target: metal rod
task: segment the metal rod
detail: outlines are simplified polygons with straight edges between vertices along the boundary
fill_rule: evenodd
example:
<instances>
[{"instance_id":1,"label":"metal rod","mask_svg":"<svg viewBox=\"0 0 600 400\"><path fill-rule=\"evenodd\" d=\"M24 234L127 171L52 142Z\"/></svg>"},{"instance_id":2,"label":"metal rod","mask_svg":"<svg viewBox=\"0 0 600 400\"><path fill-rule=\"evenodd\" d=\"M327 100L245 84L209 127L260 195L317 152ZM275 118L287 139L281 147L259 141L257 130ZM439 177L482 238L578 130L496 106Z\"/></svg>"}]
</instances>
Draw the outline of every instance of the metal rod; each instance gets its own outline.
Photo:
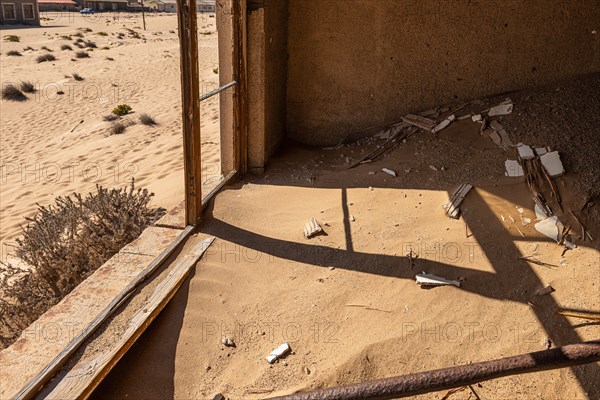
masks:
<instances>
[{"instance_id":1,"label":"metal rod","mask_svg":"<svg viewBox=\"0 0 600 400\"><path fill-rule=\"evenodd\" d=\"M205 94L201 96L200 97L200 101L206 100L207 99L237 84L237 81L234 80L224 85Z\"/></svg>"},{"instance_id":2,"label":"metal rod","mask_svg":"<svg viewBox=\"0 0 600 400\"><path fill-rule=\"evenodd\" d=\"M299 393L273 398L280 400L370 399L389 399L406 397L431 392L455 388L505 376L549 370L600 361L600 340L568 345L553 349L483 362L417 373L348 385Z\"/></svg>"}]
</instances>

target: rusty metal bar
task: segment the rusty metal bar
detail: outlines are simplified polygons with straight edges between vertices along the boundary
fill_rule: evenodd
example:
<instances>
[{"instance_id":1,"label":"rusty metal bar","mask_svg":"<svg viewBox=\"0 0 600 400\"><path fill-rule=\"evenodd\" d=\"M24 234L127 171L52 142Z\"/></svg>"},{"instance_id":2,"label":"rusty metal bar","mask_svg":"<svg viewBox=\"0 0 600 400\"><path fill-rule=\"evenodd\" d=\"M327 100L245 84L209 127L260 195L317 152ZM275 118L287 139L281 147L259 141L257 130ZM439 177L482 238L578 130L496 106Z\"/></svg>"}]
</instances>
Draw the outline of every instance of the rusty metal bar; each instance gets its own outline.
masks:
<instances>
[{"instance_id":1,"label":"rusty metal bar","mask_svg":"<svg viewBox=\"0 0 600 400\"><path fill-rule=\"evenodd\" d=\"M388 378L348 385L299 393L273 398L279 400L375 399L391 399L417 395L425 393L455 388L477 383L483 381L513 375L549 370L600 361L600 340L568 345L558 348L488 361Z\"/></svg>"},{"instance_id":2,"label":"rusty metal bar","mask_svg":"<svg viewBox=\"0 0 600 400\"><path fill-rule=\"evenodd\" d=\"M237 84L238 83L234 80L226 84L207 93L201 96L199 100L202 101L207 99L215 95L220 93L225 90Z\"/></svg>"}]
</instances>

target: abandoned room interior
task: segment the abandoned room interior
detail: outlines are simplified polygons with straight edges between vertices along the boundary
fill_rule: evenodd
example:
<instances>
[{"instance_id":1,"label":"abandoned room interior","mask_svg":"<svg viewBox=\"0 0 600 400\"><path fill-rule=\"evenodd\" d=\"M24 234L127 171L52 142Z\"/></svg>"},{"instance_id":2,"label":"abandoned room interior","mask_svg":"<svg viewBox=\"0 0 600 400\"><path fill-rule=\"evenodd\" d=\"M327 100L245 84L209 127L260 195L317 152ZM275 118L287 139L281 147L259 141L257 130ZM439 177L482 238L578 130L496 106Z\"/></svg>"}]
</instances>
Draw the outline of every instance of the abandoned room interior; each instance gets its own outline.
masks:
<instances>
[{"instance_id":1,"label":"abandoned room interior","mask_svg":"<svg viewBox=\"0 0 600 400\"><path fill-rule=\"evenodd\" d=\"M0 353L0 398L348 399L352 398L487 399L600 399L600 24L600 3L596 0L563 1L317 0L216 0L215 22L218 33L218 89L203 96L198 75L198 25L195 1L177 0L184 199L53 306ZM208 188L202 184L201 103L216 93L220 116L220 180ZM70 327L60 333L48 338L48 326Z\"/></svg>"}]
</instances>

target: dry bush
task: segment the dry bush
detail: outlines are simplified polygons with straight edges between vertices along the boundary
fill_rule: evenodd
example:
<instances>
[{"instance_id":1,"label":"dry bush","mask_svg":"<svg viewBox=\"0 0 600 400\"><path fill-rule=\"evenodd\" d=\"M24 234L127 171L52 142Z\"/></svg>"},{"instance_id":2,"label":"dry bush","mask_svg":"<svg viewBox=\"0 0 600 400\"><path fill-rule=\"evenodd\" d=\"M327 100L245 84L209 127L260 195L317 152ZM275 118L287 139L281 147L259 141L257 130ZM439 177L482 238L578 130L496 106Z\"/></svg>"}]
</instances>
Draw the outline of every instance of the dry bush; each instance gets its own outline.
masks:
<instances>
[{"instance_id":1,"label":"dry bush","mask_svg":"<svg viewBox=\"0 0 600 400\"><path fill-rule=\"evenodd\" d=\"M116 122L111 125L109 131L111 135L115 135L124 133L126 129L129 126L125 123L121 122Z\"/></svg>"},{"instance_id":2,"label":"dry bush","mask_svg":"<svg viewBox=\"0 0 600 400\"><path fill-rule=\"evenodd\" d=\"M5 100L21 102L27 100L27 98L21 90L14 84L10 83L2 85L1 96L3 100Z\"/></svg>"},{"instance_id":3,"label":"dry bush","mask_svg":"<svg viewBox=\"0 0 600 400\"><path fill-rule=\"evenodd\" d=\"M142 113L139 118L141 123L145 125L152 126L157 125L157 123L155 119L150 115L145 113Z\"/></svg>"},{"instance_id":4,"label":"dry bush","mask_svg":"<svg viewBox=\"0 0 600 400\"><path fill-rule=\"evenodd\" d=\"M7 35L5 36L4 37L4 41L13 42L20 42L20 37L17 35Z\"/></svg>"},{"instance_id":5,"label":"dry bush","mask_svg":"<svg viewBox=\"0 0 600 400\"><path fill-rule=\"evenodd\" d=\"M72 47L71 46L67 44L64 44L60 46L61 50L72 50Z\"/></svg>"},{"instance_id":6,"label":"dry bush","mask_svg":"<svg viewBox=\"0 0 600 400\"><path fill-rule=\"evenodd\" d=\"M117 115L112 113L104 116L103 117L103 121L110 122L110 121L114 121L119 119L121 118Z\"/></svg>"},{"instance_id":7,"label":"dry bush","mask_svg":"<svg viewBox=\"0 0 600 400\"><path fill-rule=\"evenodd\" d=\"M27 51L32 50L30 51L35 51L35 49L30 46L28 46L24 48L23 51Z\"/></svg>"},{"instance_id":8,"label":"dry bush","mask_svg":"<svg viewBox=\"0 0 600 400\"><path fill-rule=\"evenodd\" d=\"M47 310L58 302L124 246L138 237L145 228L164 215L165 209L148 207L153 194L144 189L135 189L133 181L129 187L120 189L107 189L97 185L97 191L84 197L79 194L57 198L54 204L46 207L38 205L38 211L34 217L27 219L27 226L23 228L23 239L17 239L16 256L34 268L30 270L22 270L11 265L3 264L0 268L0 288L2 292L0 299L0 347L6 347L16 340L22 331Z\"/></svg>"},{"instance_id":9,"label":"dry bush","mask_svg":"<svg viewBox=\"0 0 600 400\"><path fill-rule=\"evenodd\" d=\"M6 52L7 57L8 56L22 56L22 55L19 51L13 50Z\"/></svg>"},{"instance_id":10,"label":"dry bush","mask_svg":"<svg viewBox=\"0 0 600 400\"><path fill-rule=\"evenodd\" d=\"M75 53L76 58L89 58L90 56L88 52L84 51L79 51Z\"/></svg>"},{"instance_id":11,"label":"dry bush","mask_svg":"<svg viewBox=\"0 0 600 400\"><path fill-rule=\"evenodd\" d=\"M50 54L44 54L37 57L36 60L39 63L48 61L52 61L56 60L56 57L54 55Z\"/></svg>"},{"instance_id":12,"label":"dry bush","mask_svg":"<svg viewBox=\"0 0 600 400\"><path fill-rule=\"evenodd\" d=\"M20 86L20 90L26 93L33 93L36 91L35 86L32 82L28 81L21 81Z\"/></svg>"},{"instance_id":13,"label":"dry bush","mask_svg":"<svg viewBox=\"0 0 600 400\"><path fill-rule=\"evenodd\" d=\"M75 79L77 81L83 81L84 79L83 77L76 73L73 73L72 75L73 79Z\"/></svg>"},{"instance_id":14,"label":"dry bush","mask_svg":"<svg viewBox=\"0 0 600 400\"><path fill-rule=\"evenodd\" d=\"M41 49L44 50L49 51L47 52L51 52L54 50L52 50L46 46L42 46Z\"/></svg>"},{"instance_id":15,"label":"dry bush","mask_svg":"<svg viewBox=\"0 0 600 400\"><path fill-rule=\"evenodd\" d=\"M85 47L90 48L97 48L97 46L95 42L91 41L87 41L86 43L85 41Z\"/></svg>"}]
</instances>

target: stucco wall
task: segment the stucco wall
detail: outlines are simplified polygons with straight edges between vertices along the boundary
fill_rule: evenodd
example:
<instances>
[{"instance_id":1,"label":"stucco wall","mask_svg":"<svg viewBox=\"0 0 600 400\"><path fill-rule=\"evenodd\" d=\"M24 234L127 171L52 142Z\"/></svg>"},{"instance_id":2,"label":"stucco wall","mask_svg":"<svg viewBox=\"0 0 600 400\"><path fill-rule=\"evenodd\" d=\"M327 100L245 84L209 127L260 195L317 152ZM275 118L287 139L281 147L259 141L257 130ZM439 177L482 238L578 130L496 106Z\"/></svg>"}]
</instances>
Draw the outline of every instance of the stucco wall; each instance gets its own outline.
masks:
<instances>
[{"instance_id":1,"label":"stucco wall","mask_svg":"<svg viewBox=\"0 0 600 400\"><path fill-rule=\"evenodd\" d=\"M542 84L578 74L600 71L600 0L580 0L569 2L554 0L336 0L289 0L287 91L287 132L290 137L305 143L320 145L335 144L350 131L397 119L405 113L424 109L456 99L471 99Z\"/></svg>"}]
</instances>

